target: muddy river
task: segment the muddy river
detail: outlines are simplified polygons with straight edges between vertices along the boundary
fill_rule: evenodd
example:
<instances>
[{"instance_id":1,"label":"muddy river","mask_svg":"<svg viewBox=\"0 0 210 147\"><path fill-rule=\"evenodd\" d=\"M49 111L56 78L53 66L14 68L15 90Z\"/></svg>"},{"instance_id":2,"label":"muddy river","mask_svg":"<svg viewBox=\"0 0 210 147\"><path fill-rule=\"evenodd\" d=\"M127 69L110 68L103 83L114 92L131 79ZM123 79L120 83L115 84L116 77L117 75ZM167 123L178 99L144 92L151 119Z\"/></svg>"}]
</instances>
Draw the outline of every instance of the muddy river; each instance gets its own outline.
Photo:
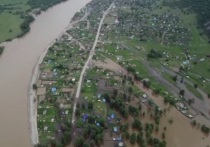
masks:
<instances>
[{"instance_id":1,"label":"muddy river","mask_svg":"<svg viewBox=\"0 0 210 147\"><path fill-rule=\"evenodd\" d=\"M29 132L28 113L28 105L27 92L34 65L35 65L39 57L48 45L62 33L68 25L70 21L74 14L87 4L91 0L69 0L68 2L62 3L51 8L48 11L44 12L36 18L35 22L31 24L31 31L24 37L20 39L16 39L9 43L5 43L6 49L4 53L0 59L0 118L1 116L0 125L0 147L28 147L32 146L30 142Z\"/></svg>"}]
</instances>

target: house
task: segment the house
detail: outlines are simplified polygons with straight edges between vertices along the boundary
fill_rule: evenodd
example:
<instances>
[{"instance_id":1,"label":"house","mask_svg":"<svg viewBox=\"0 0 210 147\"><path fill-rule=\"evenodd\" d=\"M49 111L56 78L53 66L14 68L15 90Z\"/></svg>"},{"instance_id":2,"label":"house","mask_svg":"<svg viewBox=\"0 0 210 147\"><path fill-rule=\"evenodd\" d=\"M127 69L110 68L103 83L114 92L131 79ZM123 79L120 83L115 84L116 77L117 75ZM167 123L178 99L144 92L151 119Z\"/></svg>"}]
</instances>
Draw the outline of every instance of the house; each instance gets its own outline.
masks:
<instances>
[{"instance_id":1,"label":"house","mask_svg":"<svg viewBox=\"0 0 210 147\"><path fill-rule=\"evenodd\" d=\"M112 118L110 119L114 119L115 118L115 114L113 112L110 117Z\"/></svg>"},{"instance_id":2,"label":"house","mask_svg":"<svg viewBox=\"0 0 210 147\"><path fill-rule=\"evenodd\" d=\"M125 147L125 144L122 142L117 142L115 146L116 147Z\"/></svg>"},{"instance_id":3,"label":"house","mask_svg":"<svg viewBox=\"0 0 210 147\"><path fill-rule=\"evenodd\" d=\"M53 92L51 93L56 93L57 89L56 87L52 87L51 91Z\"/></svg>"},{"instance_id":4,"label":"house","mask_svg":"<svg viewBox=\"0 0 210 147\"><path fill-rule=\"evenodd\" d=\"M85 122L88 118L88 114L84 114L83 117L83 121Z\"/></svg>"},{"instance_id":5,"label":"house","mask_svg":"<svg viewBox=\"0 0 210 147\"><path fill-rule=\"evenodd\" d=\"M118 131L118 127L113 127L113 130L116 134Z\"/></svg>"}]
</instances>

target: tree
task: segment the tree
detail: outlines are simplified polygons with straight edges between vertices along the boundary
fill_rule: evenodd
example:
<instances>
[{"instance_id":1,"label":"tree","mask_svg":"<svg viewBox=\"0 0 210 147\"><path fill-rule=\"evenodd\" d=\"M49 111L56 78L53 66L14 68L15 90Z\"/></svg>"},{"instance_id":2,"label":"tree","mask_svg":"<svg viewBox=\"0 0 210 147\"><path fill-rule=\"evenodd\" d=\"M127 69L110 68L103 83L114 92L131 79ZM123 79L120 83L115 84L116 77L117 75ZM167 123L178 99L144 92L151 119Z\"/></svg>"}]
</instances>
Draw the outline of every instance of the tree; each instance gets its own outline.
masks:
<instances>
[{"instance_id":1,"label":"tree","mask_svg":"<svg viewBox=\"0 0 210 147\"><path fill-rule=\"evenodd\" d=\"M81 138L77 138L75 142L75 147L82 147L84 143L84 139L80 137Z\"/></svg>"},{"instance_id":2,"label":"tree","mask_svg":"<svg viewBox=\"0 0 210 147\"><path fill-rule=\"evenodd\" d=\"M126 81L124 78L122 81L122 85L123 85L127 82Z\"/></svg>"},{"instance_id":3,"label":"tree","mask_svg":"<svg viewBox=\"0 0 210 147\"><path fill-rule=\"evenodd\" d=\"M128 72L135 73L135 69L133 67L129 66L128 65L127 70Z\"/></svg>"},{"instance_id":4,"label":"tree","mask_svg":"<svg viewBox=\"0 0 210 147\"><path fill-rule=\"evenodd\" d=\"M82 103L82 109L85 109L85 105L86 104Z\"/></svg>"},{"instance_id":5,"label":"tree","mask_svg":"<svg viewBox=\"0 0 210 147\"><path fill-rule=\"evenodd\" d=\"M188 99L188 104L190 105L194 103L194 99Z\"/></svg>"},{"instance_id":6,"label":"tree","mask_svg":"<svg viewBox=\"0 0 210 147\"><path fill-rule=\"evenodd\" d=\"M84 143L82 147L90 147L89 144L85 143Z\"/></svg>"},{"instance_id":7,"label":"tree","mask_svg":"<svg viewBox=\"0 0 210 147\"><path fill-rule=\"evenodd\" d=\"M32 85L33 90L37 90L38 86L35 84Z\"/></svg>"},{"instance_id":8,"label":"tree","mask_svg":"<svg viewBox=\"0 0 210 147\"><path fill-rule=\"evenodd\" d=\"M210 130L210 128L206 127L208 126L202 125L201 127L201 131L204 133L209 134Z\"/></svg>"},{"instance_id":9,"label":"tree","mask_svg":"<svg viewBox=\"0 0 210 147\"><path fill-rule=\"evenodd\" d=\"M168 130L167 129L165 125L164 127L164 131Z\"/></svg>"},{"instance_id":10,"label":"tree","mask_svg":"<svg viewBox=\"0 0 210 147\"><path fill-rule=\"evenodd\" d=\"M130 137L130 136L129 132L126 132L126 139L129 139Z\"/></svg>"},{"instance_id":11,"label":"tree","mask_svg":"<svg viewBox=\"0 0 210 147\"><path fill-rule=\"evenodd\" d=\"M159 142L159 146L157 147L166 147L166 143L167 145L166 141L161 141L163 142Z\"/></svg>"},{"instance_id":12,"label":"tree","mask_svg":"<svg viewBox=\"0 0 210 147\"><path fill-rule=\"evenodd\" d=\"M176 82L177 80L177 75L176 75L172 77L172 80Z\"/></svg>"},{"instance_id":13,"label":"tree","mask_svg":"<svg viewBox=\"0 0 210 147\"><path fill-rule=\"evenodd\" d=\"M80 109L76 109L76 116L80 116Z\"/></svg>"},{"instance_id":14,"label":"tree","mask_svg":"<svg viewBox=\"0 0 210 147\"><path fill-rule=\"evenodd\" d=\"M62 141L63 145L68 145L66 144L70 143L71 139L71 133L69 131L65 131L64 133L61 141Z\"/></svg>"},{"instance_id":15,"label":"tree","mask_svg":"<svg viewBox=\"0 0 210 147\"><path fill-rule=\"evenodd\" d=\"M129 87L128 91L131 95L133 91L132 87Z\"/></svg>"},{"instance_id":16,"label":"tree","mask_svg":"<svg viewBox=\"0 0 210 147\"><path fill-rule=\"evenodd\" d=\"M185 90L183 89L181 90L180 90L179 94L182 96L184 96L185 92Z\"/></svg>"},{"instance_id":17,"label":"tree","mask_svg":"<svg viewBox=\"0 0 210 147\"><path fill-rule=\"evenodd\" d=\"M194 120L190 123L194 126L196 126L197 123L196 120Z\"/></svg>"},{"instance_id":18,"label":"tree","mask_svg":"<svg viewBox=\"0 0 210 147\"><path fill-rule=\"evenodd\" d=\"M159 130L159 126L157 124L155 127L155 131L158 132Z\"/></svg>"},{"instance_id":19,"label":"tree","mask_svg":"<svg viewBox=\"0 0 210 147\"><path fill-rule=\"evenodd\" d=\"M97 134L95 138L96 145L97 143L99 145L103 143L103 135L101 134Z\"/></svg>"},{"instance_id":20,"label":"tree","mask_svg":"<svg viewBox=\"0 0 210 147\"><path fill-rule=\"evenodd\" d=\"M125 92L123 95L123 99L126 100L127 100L127 96Z\"/></svg>"},{"instance_id":21,"label":"tree","mask_svg":"<svg viewBox=\"0 0 210 147\"><path fill-rule=\"evenodd\" d=\"M162 57L162 54L158 51L154 49L151 49L147 56L149 58L157 59Z\"/></svg>"},{"instance_id":22,"label":"tree","mask_svg":"<svg viewBox=\"0 0 210 147\"><path fill-rule=\"evenodd\" d=\"M149 81L143 80L143 84L146 88L150 88L151 82Z\"/></svg>"},{"instance_id":23,"label":"tree","mask_svg":"<svg viewBox=\"0 0 210 147\"><path fill-rule=\"evenodd\" d=\"M114 89L113 94L115 97L118 95L118 90L116 89Z\"/></svg>"},{"instance_id":24,"label":"tree","mask_svg":"<svg viewBox=\"0 0 210 147\"><path fill-rule=\"evenodd\" d=\"M208 98L210 98L210 93L208 93Z\"/></svg>"},{"instance_id":25,"label":"tree","mask_svg":"<svg viewBox=\"0 0 210 147\"><path fill-rule=\"evenodd\" d=\"M156 88L154 91L155 94L160 94L161 90L161 88Z\"/></svg>"},{"instance_id":26,"label":"tree","mask_svg":"<svg viewBox=\"0 0 210 147\"><path fill-rule=\"evenodd\" d=\"M93 103L92 102L88 102L88 109L92 110L93 108Z\"/></svg>"},{"instance_id":27,"label":"tree","mask_svg":"<svg viewBox=\"0 0 210 147\"><path fill-rule=\"evenodd\" d=\"M162 135L162 139L165 139L165 133L163 131Z\"/></svg>"},{"instance_id":28,"label":"tree","mask_svg":"<svg viewBox=\"0 0 210 147\"><path fill-rule=\"evenodd\" d=\"M132 124L132 128L134 129L138 129L140 132L142 129L142 124L140 120L136 118L135 118L133 123Z\"/></svg>"},{"instance_id":29,"label":"tree","mask_svg":"<svg viewBox=\"0 0 210 147\"><path fill-rule=\"evenodd\" d=\"M136 134L137 133L132 133L130 137L130 140L131 144L135 144L136 142L136 137L137 139Z\"/></svg>"},{"instance_id":30,"label":"tree","mask_svg":"<svg viewBox=\"0 0 210 147\"><path fill-rule=\"evenodd\" d=\"M2 46L0 46L0 55L3 53L4 49L4 47Z\"/></svg>"},{"instance_id":31,"label":"tree","mask_svg":"<svg viewBox=\"0 0 210 147\"><path fill-rule=\"evenodd\" d=\"M198 84L194 84L194 88L198 88Z\"/></svg>"}]
</instances>

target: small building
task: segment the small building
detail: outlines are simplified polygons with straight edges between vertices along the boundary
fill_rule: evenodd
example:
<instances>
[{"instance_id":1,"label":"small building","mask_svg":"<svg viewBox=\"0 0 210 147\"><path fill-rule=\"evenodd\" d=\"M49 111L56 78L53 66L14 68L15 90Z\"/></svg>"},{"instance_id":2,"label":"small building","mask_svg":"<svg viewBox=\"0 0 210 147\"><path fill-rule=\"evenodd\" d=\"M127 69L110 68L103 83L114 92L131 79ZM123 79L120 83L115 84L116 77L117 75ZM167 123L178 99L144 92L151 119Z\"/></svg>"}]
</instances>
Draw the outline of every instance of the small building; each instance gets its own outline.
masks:
<instances>
[{"instance_id":1,"label":"small building","mask_svg":"<svg viewBox=\"0 0 210 147\"><path fill-rule=\"evenodd\" d=\"M88 118L88 114L84 114L83 117L83 121L85 122Z\"/></svg>"},{"instance_id":2,"label":"small building","mask_svg":"<svg viewBox=\"0 0 210 147\"><path fill-rule=\"evenodd\" d=\"M44 128L44 131L47 131L48 129L48 127L46 125Z\"/></svg>"},{"instance_id":3,"label":"small building","mask_svg":"<svg viewBox=\"0 0 210 147\"><path fill-rule=\"evenodd\" d=\"M125 147L125 145L121 140L120 142L116 142L115 146L113 147Z\"/></svg>"},{"instance_id":4,"label":"small building","mask_svg":"<svg viewBox=\"0 0 210 147\"><path fill-rule=\"evenodd\" d=\"M56 87L52 87L51 91L53 92L51 93L56 93L57 89Z\"/></svg>"},{"instance_id":5,"label":"small building","mask_svg":"<svg viewBox=\"0 0 210 147\"><path fill-rule=\"evenodd\" d=\"M113 127L113 130L116 134L118 131L118 127Z\"/></svg>"},{"instance_id":6,"label":"small building","mask_svg":"<svg viewBox=\"0 0 210 147\"><path fill-rule=\"evenodd\" d=\"M115 114L113 112L110 117L112 119L116 118L115 117Z\"/></svg>"}]
</instances>

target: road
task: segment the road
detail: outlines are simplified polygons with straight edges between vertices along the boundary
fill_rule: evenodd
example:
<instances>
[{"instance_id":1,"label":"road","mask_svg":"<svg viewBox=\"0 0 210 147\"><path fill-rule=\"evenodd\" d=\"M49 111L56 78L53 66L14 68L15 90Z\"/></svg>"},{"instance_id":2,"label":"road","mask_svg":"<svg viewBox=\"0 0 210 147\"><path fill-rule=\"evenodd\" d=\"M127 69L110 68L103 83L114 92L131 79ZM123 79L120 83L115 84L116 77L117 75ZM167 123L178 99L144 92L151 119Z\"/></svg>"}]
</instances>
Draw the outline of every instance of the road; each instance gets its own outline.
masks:
<instances>
[{"instance_id":1,"label":"road","mask_svg":"<svg viewBox=\"0 0 210 147\"><path fill-rule=\"evenodd\" d=\"M180 89L184 89L185 91L184 98L185 98L187 102L189 98L190 99L194 98L194 103L192 104L191 105L193 109L199 113L200 113L204 114L206 119L210 120L209 111L209 105L210 107L209 101L207 98L206 94L198 88L198 90L204 98L204 100L202 100L198 98L190 91L187 88L184 84L180 82L181 80L181 76L174 72L163 67L162 70L167 73L173 76L173 75L177 75L177 79L176 84L173 84L168 81L162 76L160 72L150 66L147 62L143 61L142 62L145 66L150 74L151 75L155 77L158 81L159 82L168 88L168 90L174 93L174 96L178 97ZM188 84L193 85L193 83L192 83L186 79L184 79L184 82L187 82Z\"/></svg>"},{"instance_id":2,"label":"road","mask_svg":"<svg viewBox=\"0 0 210 147\"><path fill-rule=\"evenodd\" d=\"M99 25L95 39L94 43L90 51L89 56L86 62L85 63L85 64L80 75L79 81L78 84L76 93L74 103L72 117L72 124L74 124L75 120L75 114L77 107L76 109L77 102L79 98L82 84L83 78L83 77L90 62L91 61L94 54L95 49L98 42L98 40L100 33L101 28L104 20L107 14L108 14L114 3L114 1L104 13L100 21Z\"/></svg>"},{"instance_id":3,"label":"road","mask_svg":"<svg viewBox=\"0 0 210 147\"><path fill-rule=\"evenodd\" d=\"M188 89L184 83L186 83L192 86L194 86L194 84L192 82L185 78L183 83L180 82L182 77L178 74L173 71L168 69L164 67L162 68L164 72L166 72L171 75L177 75L177 80L175 85L174 86L181 88L179 89L184 89L185 91L185 95L184 97L186 100L194 98L194 103L192 104L191 105L193 109L200 113L204 114L206 117L206 118L210 120L209 111L210 105L209 101L207 97L207 94L204 92L199 88L197 88L197 91L202 95L203 99L201 99L197 97L189 90Z\"/></svg>"}]
</instances>

